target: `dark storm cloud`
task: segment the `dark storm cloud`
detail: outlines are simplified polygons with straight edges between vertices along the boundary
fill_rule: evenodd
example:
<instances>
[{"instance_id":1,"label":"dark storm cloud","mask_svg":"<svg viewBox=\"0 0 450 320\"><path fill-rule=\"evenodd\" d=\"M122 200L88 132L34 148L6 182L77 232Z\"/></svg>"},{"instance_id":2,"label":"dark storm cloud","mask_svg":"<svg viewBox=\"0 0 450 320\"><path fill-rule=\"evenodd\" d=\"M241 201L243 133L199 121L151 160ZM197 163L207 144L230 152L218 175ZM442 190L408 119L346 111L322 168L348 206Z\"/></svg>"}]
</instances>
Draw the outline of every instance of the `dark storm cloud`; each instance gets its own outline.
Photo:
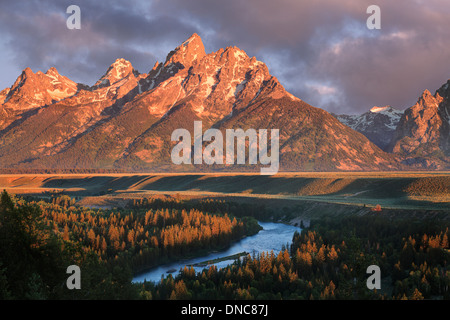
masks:
<instances>
[{"instance_id":1,"label":"dark storm cloud","mask_svg":"<svg viewBox=\"0 0 450 320\"><path fill-rule=\"evenodd\" d=\"M335 45L325 47L318 51L317 59L313 61L310 73L318 79L324 81L331 79L337 88L344 93L344 102L339 104L340 111L350 112L357 110L361 112L376 104L380 106L389 104L400 109L408 107L415 103L418 97L426 88L433 92L450 77L450 66L447 62L450 57L450 26L449 15L450 5L441 1L430 1L426 2L416 1L394 1L382 9L382 30L374 32L374 36L370 36L350 37L341 37Z\"/></svg>"},{"instance_id":2,"label":"dark storm cloud","mask_svg":"<svg viewBox=\"0 0 450 320\"><path fill-rule=\"evenodd\" d=\"M373 106L390 104L396 108L403 109L413 104L424 89L436 90L450 75L450 66L447 62L450 57L450 3L438 0L424 1L399 0L395 1L352 0L334 1L325 0L307 1L282 0L278 1L265 0L253 1L232 0L219 2L207 0L194 1L174 0L170 1L158 1L155 6L159 12L168 12L176 9L182 15L204 24L214 31L211 41L217 47L233 44L238 46L267 63L272 73L277 76L287 89L309 103L331 111L353 113L364 112ZM381 7L382 30L367 30L366 21L369 16L366 12L367 7L375 3Z\"/></svg>"},{"instance_id":3,"label":"dark storm cloud","mask_svg":"<svg viewBox=\"0 0 450 320\"><path fill-rule=\"evenodd\" d=\"M77 1L77 5L81 8L81 30L69 30L66 26L66 20L69 16L65 10L74 1L15 1L0 4L0 26L3 38L9 50L13 52L13 60L21 70L29 66L35 71L40 70L45 71L54 65L61 73L77 81L91 84L97 80L117 58L124 58L132 62L133 66L141 72L148 72L157 60L164 59L166 54L173 48L174 41L182 41L194 32L200 32L195 28L171 16L153 15L145 15L145 11L131 11L133 1Z\"/></svg>"},{"instance_id":4,"label":"dark storm cloud","mask_svg":"<svg viewBox=\"0 0 450 320\"><path fill-rule=\"evenodd\" d=\"M141 72L147 72L157 60L162 60L168 52L195 32L202 36L207 52L215 51L222 47L237 46L266 63L271 71L290 92L313 105L338 113L361 113L376 105L391 105L401 110L412 105L424 89L435 90L450 77L450 18L450 3L442 0L381 0L317 0L313 1L291 0L221 0L91 1L17 1L0 4L0 28L17 65L22 69L28 65L35 71L53 66L72 79L89 83L95 82L115 59L122 57L130 61ZM77 31L65 28L66 8L71 4L78 4L82 11L82 29ZM366 29L367 7L375 3L381 7L381 30Z\"/></svg>"}]
</instances>

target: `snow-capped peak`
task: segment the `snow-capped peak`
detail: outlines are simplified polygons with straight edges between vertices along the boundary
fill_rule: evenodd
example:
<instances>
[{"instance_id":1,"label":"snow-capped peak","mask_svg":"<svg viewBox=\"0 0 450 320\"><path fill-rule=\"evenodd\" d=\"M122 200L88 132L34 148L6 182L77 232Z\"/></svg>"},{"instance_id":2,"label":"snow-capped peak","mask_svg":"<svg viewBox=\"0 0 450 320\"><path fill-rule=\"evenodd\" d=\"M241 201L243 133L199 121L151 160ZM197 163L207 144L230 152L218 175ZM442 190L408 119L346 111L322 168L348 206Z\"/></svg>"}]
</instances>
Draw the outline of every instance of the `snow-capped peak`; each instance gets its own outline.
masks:
<instances>
[{"instance_id":1,"label":"snow-capped peak","mask_svg":"<svg viewBox=\"0 0 450 320\"><path fill-rule=\"evenodd\" d=\"M379 107L375 106L369 110L371 111L369 112L376 113L377 113L385 111L392 108L390 107L392 106Z\"/></svg>"},{"instance_id":2,"label":"snow-capped peak","mask_svg":"<svg viewBox=\"0 0 450 320\"><path fill-rule=\"evenodd\" d=\"M395 109L390 106L380 107L375 106L367 112L360 115L337 115L336 117L339 121L353 129L363 134L382 149L385 149L389 143L404 112L396 109Z\"/></svg>"}]
</instances>

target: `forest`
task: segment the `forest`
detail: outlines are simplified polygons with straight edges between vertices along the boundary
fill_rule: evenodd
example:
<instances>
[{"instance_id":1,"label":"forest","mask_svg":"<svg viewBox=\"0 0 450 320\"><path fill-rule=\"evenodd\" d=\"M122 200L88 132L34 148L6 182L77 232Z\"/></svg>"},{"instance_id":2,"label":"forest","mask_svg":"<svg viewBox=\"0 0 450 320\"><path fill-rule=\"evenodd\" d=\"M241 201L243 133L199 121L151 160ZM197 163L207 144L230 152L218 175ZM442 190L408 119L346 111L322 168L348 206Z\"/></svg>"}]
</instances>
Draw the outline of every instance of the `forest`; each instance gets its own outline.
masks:
<instances>
[{"instance_id":1,"label":"forest","mask_svg":"<svg viewBox=\"0 0 450 320\"><path fill-rule=\"evenodd\" d=\"M0 282L2 290L0 298L25 299L41 298L45 299L72 298L88 299L105 298L119 298L124 299L139 298L140 291L131 282L133 274L163 263L201 254L208 251L221 249L228 246L231 242L259 231L259 226L255 219L248 217L241 219L225 214L212 214L193 208L187 210L171 208L162 206L158 209L139 208L118 210L96 210L75 205L75 200L65 195L55 197L49 201L24 200L3 192L0 202ZM79 292L64 290L66 275L65 268L73 263L83 269L82 286L83 290Z\"/></svg>"},{"instance_id":2,"label":"forest","mask_svg":"<svg viewBox=\"0 0 450 320\"><path fill-rule=\"evenodd\" d=\"M292 244L276 255L272 252L264 253L258 256L248 256L242 261L236 261L233 265L218 270L212 267L198 274L192 269L185 268L181 274L174 279L170 276L159 283L144 283L144 288L153 299L248 299L267 300L278 299L323 300L336 299L347 300L388 299L401 300L450 299L449 240L449 226L439 221L414 221L410 219L393 222L374 214L370 216L326 219L315 221L313 225L294 236ZM366 283L367 277L366 270L369 265L377 265L381 268L382 282L381 290L368 290Z\"/></svg>"},{"instance_id":3,"label":"forest","mask_svg":"<svg viewBox=\"0 0 450 320\"><path fill-rule=\"evenodd\" d=\"M170 275L158 282L132 283L133 274L160 264L224 248L234 241L259 231L257 220L269 220L272 212L263 207L218 200L188 200L142 199L133 201L125 208L110 210L92 209L75 205L75 200L63 195L48 200L21 198L2 192L0 203L0 299L149 299L156 300L185 299L330 300L359 300L374 299L395 300L450 299L449 240L449 222L435 218L420 219L416 218L385 216L380 212L372 212L363 216L323 217L311 221L310 225L294 235L291 245L281 248L280 253L267 252L256 255L249 255L224 268L209 267L200 272L187 267L175 278ZM82 271L82 290L68 290L65 286L67 265L79 265ZM381 270L381 290L369 290L366 285L368 265L378 265Z\"/></svg>"}]
</instances>

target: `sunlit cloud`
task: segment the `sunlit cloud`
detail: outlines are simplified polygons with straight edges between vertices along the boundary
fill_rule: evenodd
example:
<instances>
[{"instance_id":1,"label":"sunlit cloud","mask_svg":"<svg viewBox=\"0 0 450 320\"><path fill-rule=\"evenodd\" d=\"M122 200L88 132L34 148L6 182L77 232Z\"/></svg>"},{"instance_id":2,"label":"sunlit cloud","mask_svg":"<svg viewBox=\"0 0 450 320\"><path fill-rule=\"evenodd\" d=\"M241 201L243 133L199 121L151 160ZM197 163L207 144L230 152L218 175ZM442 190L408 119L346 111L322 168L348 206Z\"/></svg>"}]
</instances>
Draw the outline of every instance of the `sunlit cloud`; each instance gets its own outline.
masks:
<instances>
[{"instance_id":1,"label":"sunlit cloud","mask_svg":"<svg viewBox=\"0 0 450 320\"><path fill-rule=\"evenodd\" d=\"M314 91L318 94L323 96L328 95L334 95L337 93L337 89L334 87L325 85L317 84L313 84L310 83L306 84L308 88Z\"/></svg>"}]
</instances>

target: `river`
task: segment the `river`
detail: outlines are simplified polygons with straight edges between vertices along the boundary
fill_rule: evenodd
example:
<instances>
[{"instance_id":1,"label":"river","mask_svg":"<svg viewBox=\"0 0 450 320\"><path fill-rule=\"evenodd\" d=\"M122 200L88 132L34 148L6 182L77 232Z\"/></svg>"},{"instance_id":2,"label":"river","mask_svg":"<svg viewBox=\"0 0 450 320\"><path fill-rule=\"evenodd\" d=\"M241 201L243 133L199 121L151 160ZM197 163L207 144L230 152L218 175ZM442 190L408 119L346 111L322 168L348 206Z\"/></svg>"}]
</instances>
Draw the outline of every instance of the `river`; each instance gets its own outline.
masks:
<instances>
[{"instance_id":1,"label":"river","mask_svg":"<svg viewBox=\"0 0 450 320\"><path fill-rule=\"evenodd\" d=\"M242 252L247 252L251 254L255 253L268 252L273 251L276 255L280 251L283 245L291 244L293 235L296 231L300 232L301 228L281 223L257 222L264 228L255 235L250 236L232 244L229 248L223 251L209 254L209 255L181 261L160 266L152 269L135 277L132 282L143 282L144 280L158 282L163 274L165 277L169 275L168 270L177 270L170 273L175 277L184 266L228 256ZM222 268L234 262L234 260L228 260L214 263L218 268ZM193 267L198 272L202 271L205 267Z\"/></svg>"}]
</instances>

